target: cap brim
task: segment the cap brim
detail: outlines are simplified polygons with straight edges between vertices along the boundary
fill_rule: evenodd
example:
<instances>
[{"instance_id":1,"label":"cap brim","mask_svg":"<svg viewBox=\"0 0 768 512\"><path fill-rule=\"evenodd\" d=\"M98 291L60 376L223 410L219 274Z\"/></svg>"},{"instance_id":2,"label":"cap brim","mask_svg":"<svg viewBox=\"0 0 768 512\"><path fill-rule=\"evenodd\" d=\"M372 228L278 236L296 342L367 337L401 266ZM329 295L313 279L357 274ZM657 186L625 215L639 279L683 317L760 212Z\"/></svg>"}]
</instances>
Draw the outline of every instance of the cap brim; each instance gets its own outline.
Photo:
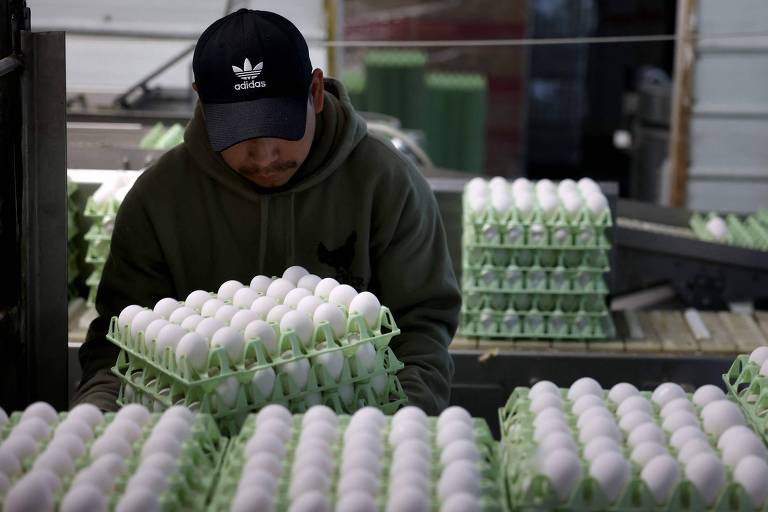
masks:
<instances>
[{"instance_id":1,"label":"cap brim","mask_svg":"<svg viewBox=\"0 0 768 512\"><path fill-rule=\"evenodd\" d=\"M214 151L221 151L235 144L250 139L264 137L277 138L295 141L301 139L305 134L307 109L307 98L283 97L281 98L268 98L232 103L204 104L205 121L210 143Z\"/></svg>"}]
</instances>

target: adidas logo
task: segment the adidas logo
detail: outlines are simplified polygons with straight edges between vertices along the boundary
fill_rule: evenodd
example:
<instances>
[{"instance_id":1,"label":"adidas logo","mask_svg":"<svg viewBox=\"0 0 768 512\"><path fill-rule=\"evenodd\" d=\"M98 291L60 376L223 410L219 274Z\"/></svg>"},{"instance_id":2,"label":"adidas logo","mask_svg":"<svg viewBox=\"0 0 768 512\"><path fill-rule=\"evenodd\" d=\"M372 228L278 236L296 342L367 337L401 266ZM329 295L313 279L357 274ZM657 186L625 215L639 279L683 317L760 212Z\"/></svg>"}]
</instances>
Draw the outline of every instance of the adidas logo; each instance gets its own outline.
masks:
<instances>
[{"instance_id":1,"label":"adidas logo","mask_svg":"<svg viewBox=\"0 0 768 512\"><path fill-rule=\"evenodd\" d=\"M261 73L263 68L263 62L258 63L256 66L252 66L248 58L245 58L242 68L233 65L232 69L236 76L244 81L243 83L239 83L234 86L234 90L242 90L266 87L266 81L255 81L254 79L258 77Z\"/></svg>"}]
</instances>

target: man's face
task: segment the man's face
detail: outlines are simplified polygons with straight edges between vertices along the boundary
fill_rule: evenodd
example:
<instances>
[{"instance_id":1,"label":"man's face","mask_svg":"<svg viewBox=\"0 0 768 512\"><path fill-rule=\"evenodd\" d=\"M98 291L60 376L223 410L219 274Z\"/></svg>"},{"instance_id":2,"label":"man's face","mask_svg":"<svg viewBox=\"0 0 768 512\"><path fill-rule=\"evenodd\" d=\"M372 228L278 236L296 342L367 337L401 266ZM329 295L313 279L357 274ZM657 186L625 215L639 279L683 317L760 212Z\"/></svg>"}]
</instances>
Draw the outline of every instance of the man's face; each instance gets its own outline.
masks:
<instances>
[{"instance_id":1,"label":"man's face","mask_svg":"<svg viewBox=\"0 0 768 512\"><path fill-rule=\"evenodd\" d=\"M278 187L286 184L293 176L304 161L309 153L314 136L316 127L315 116L323 109L323 75L321 70L316 69L313 73L309 97L307 103L306 124L304 136L296 141L273 138L256 138L247 140L234 145L222 151L221 156L231 168L257 185L264 188Z\"/></svg>"}]
</instances>

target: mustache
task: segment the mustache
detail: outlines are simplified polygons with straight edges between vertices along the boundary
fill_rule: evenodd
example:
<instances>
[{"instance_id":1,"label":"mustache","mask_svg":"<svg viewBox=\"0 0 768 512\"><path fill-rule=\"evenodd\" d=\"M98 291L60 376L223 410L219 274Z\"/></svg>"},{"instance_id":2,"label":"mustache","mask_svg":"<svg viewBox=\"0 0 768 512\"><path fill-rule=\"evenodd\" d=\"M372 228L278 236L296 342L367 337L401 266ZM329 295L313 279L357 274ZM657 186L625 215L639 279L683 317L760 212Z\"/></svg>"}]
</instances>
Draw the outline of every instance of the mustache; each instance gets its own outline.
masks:
<instances>
[{"instance_id":1,"label":"mustache","mask_svg":"<svg viewBox=\"0 0 768 512\"><path fill-rule=\"evenodd\" d=\"M242 174L248 176L252 176L268 174L278 174L293 170L298 167L298 163L295 161L281 161L268 165L270 166L264 166L246 165L239 168L238 171Z\"/></svg>"}]
</instances>

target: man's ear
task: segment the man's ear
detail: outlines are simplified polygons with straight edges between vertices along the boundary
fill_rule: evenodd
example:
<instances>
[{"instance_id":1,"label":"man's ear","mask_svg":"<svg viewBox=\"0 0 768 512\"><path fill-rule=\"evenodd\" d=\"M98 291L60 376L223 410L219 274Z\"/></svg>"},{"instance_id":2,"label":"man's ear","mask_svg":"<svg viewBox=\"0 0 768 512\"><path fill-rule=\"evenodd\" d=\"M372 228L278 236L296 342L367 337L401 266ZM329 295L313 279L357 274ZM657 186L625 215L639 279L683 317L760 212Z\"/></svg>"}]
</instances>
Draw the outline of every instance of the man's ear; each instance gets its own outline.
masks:
<instances>
[{"instance_id":1,"label":"man's ear","mask_svg":"<svg viewBox=\"0 0 768 512\"><path fill-rule=\"evenodd\" d=\"M317 115L322 112L324 104L324 96L323 73L321 69L318 68L313 71L312 75L311 88L310 93L314 110Z\"/></svg>"}]
</instances>

